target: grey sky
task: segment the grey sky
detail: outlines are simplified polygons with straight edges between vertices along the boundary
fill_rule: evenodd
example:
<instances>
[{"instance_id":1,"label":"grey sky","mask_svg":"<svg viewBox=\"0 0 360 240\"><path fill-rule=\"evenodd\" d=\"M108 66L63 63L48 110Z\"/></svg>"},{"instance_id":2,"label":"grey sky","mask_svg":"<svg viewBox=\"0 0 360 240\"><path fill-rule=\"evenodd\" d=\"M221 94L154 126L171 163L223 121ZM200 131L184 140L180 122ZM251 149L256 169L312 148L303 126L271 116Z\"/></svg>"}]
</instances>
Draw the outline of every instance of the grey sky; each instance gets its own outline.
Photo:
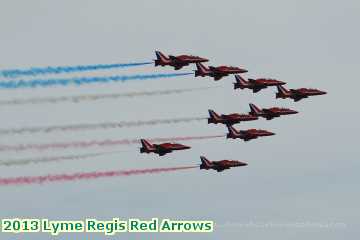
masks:
<instances>
[{"instance_id":1,"label":"grey sky","mask_svg":"<svg viewBox=\"0 0 360 240\"><path fill-rule=\"evenodd\" d=\"M70 172L189 165L198 163L200 153L212 159L239 159L250 164L246 167L220 173L192 170L182 172L55 184L0 188L1 202L0 217L38 217L54 219L82 219L86 217L95 217L100 219L136 217L140 218L163 217L179 219L209 219L220 225L235 223L235 227L220 227L212 234L158 234L155 239L233 239L239 236L243 239L353 239L359 235L359 145L358 141L360 113L358 105L360 40L358 25L360 18L360 4L356 1L302 1L288 0L266 1L188 1L150 0L138 1L12 1L0 0L0 69L36 66L109 63L151 60L155 49L174 54L189 53L208 57L213 65L224 64L245 66L249 71L248 77L273 77L287 82L289 87L314 87L327 91L328 95L307 99L298 103L274 99L274 89L268 89L254 95L248 91L232 91L232 76L218 82L190 76L169 79L78 87L13 90L1 90L0 100L17 97L56 96L96 93L104 93L211 86L222 87L203 92L113 101L104 101L69 104L1 107L1 128L128 120L179 117L206 116L208 108L224 113L248 111L248 103L252 102L264 107L281 106L295 108L300 114L269 121L262 120L238 125L241 129L254 127L273 131L278 135L246 143L221 139L191 142L192 150L174 153L162 158L138 154L136 147L121 147L132 151L79 161L6 168L0 167L1 177ZM61 142L92 139L183 136L225 133L225 127L196 122L182 124L109 130L10 136L0 137L0 144ZM237 223L251 223L293 223L306 222L347 224L345 228L293 227L236 227ZM44 152L0 153L3 159L96 152L118 149L113 148ZM60 75L66 77L74 76L166 72L174 72L169 68L146 67L79 74ZM13 236L2 234L1 239L51 239L47 234ZM149 238L145 235L127 234L126 239ZM94 239L106 239L102 234L95 234ZM80 235L62 235L61 239ZM192 71L191 66L181 72Z\"/></svg>"}]
</instances>

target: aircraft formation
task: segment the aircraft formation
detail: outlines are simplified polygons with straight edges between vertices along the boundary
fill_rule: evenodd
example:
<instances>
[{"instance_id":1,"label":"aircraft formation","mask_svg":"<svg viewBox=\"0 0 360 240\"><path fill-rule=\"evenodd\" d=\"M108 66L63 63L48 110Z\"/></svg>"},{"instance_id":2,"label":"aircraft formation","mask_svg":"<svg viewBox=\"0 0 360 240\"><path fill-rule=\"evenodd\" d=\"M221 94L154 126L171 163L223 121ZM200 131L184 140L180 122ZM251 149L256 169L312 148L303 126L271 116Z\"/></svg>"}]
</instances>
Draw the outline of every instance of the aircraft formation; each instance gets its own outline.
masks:
<instances>
[{"instance_id":1,"label":"aircraft formation","mask_svg":"<svg viewBox=\"0 0 360 240\"><path fill-rule=\"evenodd\" d=\"M216 66L208 66L209 59L202 57L190 55L166 55L159 51L155 51L156 59L153 61L87 65L35 67L27 69L0 69L0 78L5 78L9 80L0 81L0 89L9 89L34 88L58 86L76 86L100 83L112 83L139 80L169 78L188 75L192 75L196 78L209 78L217 82L232 75L234 79L232 91L238 92L248 91L255 95L267 88L274 88L278 90L274 97L276 99L288 99L297 102L305 98L325 94L327 92L311 88L286 88L287 83L278 79L268 78L248 78L243 76L249 71L244 67L224 65ZM0 151L23 151L30 150L41 151L55 149L101 147L120 145L132 145L141 143L139 150L141 154L155 154L161 157L179 151L190 150L191 146L185 145L179 142L184 141L219 138L224 138L228 141L246 142L261 138L275 136L274 132L259 128L240 128L235 125L239 124L242 126L251 121L256 121L263 118L269 121L283 116L298 114L295 109L275 106L266 108L251 102L247 113L227 113L221 112L217 109L207 109L208 117L195 116L184 118L156 119L141 121L117 121L94 123L83 123L45 126L27 126L16 128L0 128L0 135L11 135L29 133L48 133L58 131L74 131L132 127L161 124L173 124L181 122L204 121L206 118L208 126L221 125L227 133L222 134L202 136L189 136L162 138L140 139L113 139L60 142L52 142L43 144L31 143L10 145L4 144L0 146ZM189 166L120 170L100 171L57 174L48 174L40 176L27 176L0 178L0 186L30 184L41 184L46 182L71 181L108 177L125 176L144 174L152 174L198 168L202 170L213 170L219 172L235 167L248 166L244 161L226 159L222 160L210 160L205 156L200 156L200 163ZM196 88L130 92L126 93L94 94L67 96L55 96L7 99L0 101L0 105L49 104L57 104L62 102L77 103L84 101L93 101L144 96L153 96L203 90L211 88ZM183 72L101 76L92 76L60 78L43 78L19 79L19 77L32 77L44 75L124 68L149 65L157 67L170 67L177 71L188 66L194 66L193 72ZM66 155L4 160L0 162L0 166L12 166L83 159L114 153L116 152L100 152L98 153Z\"/></svg>"},{"instance_id":2,"label":"aircraft formation","mask_svg":"<svg viewBox=\"0 0 360 240\"><path fill-rule=\"evenodd\" d=\"M246 80L241 74L249 72L245 68L241 67L227 66L205 66L204 63L209 61L209 59L202 57L190 55L181 55L177 56L171 55L167 56L159 51L155 51L156 57L155 62L155 66L172 66L176 71L192 64L196 64L196 69L194 75L196 77L211 77L214 81L218 81L230 75L234 75L235 79L233 90L242 90L247 89L252 90L253 93L257 93L266 88L271 87L277 87L277 92L275 98L280 98L284 99L288 98L296 102L311 96L323 95L327 92L316 89L309 88L287 89L283 86L287 83L276 79L266 78L262 78L254 79L250 78ZM258 129L237 130L233 125L243 122L257 120L261 117L270 120L286 115L298 114L298 111L291 109L278 107L264 108L260 108L251 102L249 105L250 112L246 114L233 113L227 114L219 114L210 108L208 111L209 115L208 124L221 124L225 125L228 131L226 138L242 140L246 142L261 137L272 136L276 134L268 130ZM154 153L163 156L174 151L186 150L192 147L177 143L169 143L153 144L145 139L141 139L141 144L140 153ZM210 161L204 156L200 156L201 163L198 168L207 170L211 169L220 172L235 167L245 166L248 164L241 161L235 160L228 160Z\"/></svg>"}]
</instances>

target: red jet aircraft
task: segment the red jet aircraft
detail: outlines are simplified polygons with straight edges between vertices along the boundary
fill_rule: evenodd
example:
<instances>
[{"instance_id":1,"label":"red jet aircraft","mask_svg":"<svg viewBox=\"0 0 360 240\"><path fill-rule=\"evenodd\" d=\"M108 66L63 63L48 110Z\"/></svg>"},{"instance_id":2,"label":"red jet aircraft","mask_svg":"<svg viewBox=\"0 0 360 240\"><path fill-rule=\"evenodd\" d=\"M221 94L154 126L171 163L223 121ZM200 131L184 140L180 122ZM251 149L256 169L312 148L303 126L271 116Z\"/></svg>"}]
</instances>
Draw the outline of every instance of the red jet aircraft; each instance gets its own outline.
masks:
<instances>
[{"instance_id":1,"label":"red jet aircraft","mask_svg":"<svg viewBox=\"0 0 360 240\"><path fill-rule=\"evenodd\" d=\"M239 130L241 131L236 130L233 126L229 125L227 125L228 130L229 132L226 137L229 138L235 139L237 138L242 139L245 141L250 141L250 140L258 138L258 137L269 136L275 135L276 134L265 130L257 129Z\"/></svg>"},{"instance_id":2,"label":"red jet aircraft","mask_svg":"<svg viewBox=\"0 0 360 240\"><path fill-rule=\"evenodd\" d=\"M157 154L160 156L162 156L173 151L178 150L183 150L190 149L191 147L184 145L175 143L171 143L153 144L149 143L147 140L143 139L141 139L141 142L142 146L140 149L140 153L150 153L152 152Z\"/></svg>"},{"instance_id":3,"label":"red jet aircraft","mask_svg":"<svg viewBox=\"0 0 360 240\"><path fill-rule=\"evenodd\" d=\"M276 98L284 98L282 99L290 98L294 100L294 102L300 101L300 100L304 98L308 98L310 96L321 95L328 94L324 91L323 91L316 89L303 88L297 89L292 89L288 90L282 86L277 86L278 92L277 94L276 92Z\"/></svg>"},{"instance_id":4,"label":"red jet aircraft","mask_svg":"<svg viewBox=\"0 0 360 240\"><path fill-rule=\"evenodd\" d=\"M247 114L242 114L234 113L226 115L222 114L223 115L219 115L214 111L210 109L208 111L210 116L208 119L208 124L212 123L217 124L219 123L232 125L233 124L239 123L243 121L249 121L256 120L259 118L258 117L253 115Z\"/></svg>"},{"instance_id":5,"label":"red jet aircraft","mask_svg":"<svg viewBox=\"0 0 360 240\"><path fill-rule=\"evenodd\" d=\"M162 53L159 51L155 51L157 58L155 61L155 66L164 66L168 65L174 67L175 70L178 70L185 66L187 66L192 63L208 62L209 61L208 59L190 55L182 55L176 56L170 55L167 57Z\"/></svg>"},{"instance_id":6,"label":"red jet aircraft","mask_svg":"<svg viewBox=\"0 0 360 240\"><path fill-rule=\"evenodd\" d=\"M268 120L270 120L274 118L279 117L282 115L286 115L295 114L299 113L297 111L286 108L277 108L279 107L265 108L261 109L259 108L254 104L250 103L249 106L251 110L249 113L250 114L255 116L262 117Z\"/></svg>"},{"instance_id":7,"label":"red jet aircraft","mask_svg":"<svg viewBox=\"0 0 360 240\"><path fill-rule=\"evenodd\" d=\"M239 75L235 75L236 82L234 84L234 89L238 89L238 88L242 89L246 88L254 90L253 91L253 93L259 92L261 90L266 88L270 86L278 86L286 84L287 83L278 80L272 79L258 78L260 79L248 79L248 81L247 81L242 77Z\"/></svg>"},{"instance_id":8,"label":"red jet aircraft","mask_svg":"<svg viewBox=\"0 0 360 240\"><path fill-rule=\"evenodd\" d=\"M230 168L235 167L245 166L248 164L246 163L235 160L227 160L213 161L209 161L206 157L202 156L200 156L201 162L200 169L205 169L207 170L212 169L218 171L216 172L220 172Z\"/></svg>"},{"instance_id":9,"label":"red jet aircraft","mask_svg":"<svg viewBox=\"0 0 360 240\"><path fill-rule=\"evenodd\" d=\"M207 76L213 77L215 81L217 81L224 77L229 75L230 74L244 73L248 72L247 70L242 68L229 66L217 66L219 67L209 66L208 68L204 66L204 65L200 63L196 63L197 69L195 72L195 77L200 76L202 77Z\"/></svg>"}]
</instances>

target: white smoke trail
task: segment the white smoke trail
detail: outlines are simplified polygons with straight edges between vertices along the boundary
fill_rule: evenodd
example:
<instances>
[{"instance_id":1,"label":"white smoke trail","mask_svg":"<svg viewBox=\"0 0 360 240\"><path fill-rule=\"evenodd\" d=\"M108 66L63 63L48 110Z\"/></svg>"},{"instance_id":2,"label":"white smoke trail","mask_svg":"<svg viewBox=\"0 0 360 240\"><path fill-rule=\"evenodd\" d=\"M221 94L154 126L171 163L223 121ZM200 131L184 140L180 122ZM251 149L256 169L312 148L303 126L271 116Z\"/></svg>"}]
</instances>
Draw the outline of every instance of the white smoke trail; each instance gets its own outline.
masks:
<instances>
[{"instance_id":1,"label":"white smoke trail","mask_svg":"<svg viewBox=\"0 0 360 240\"><path fill-rule=\"evenodd\" d=\"M143 126L147 125L170 124L182 123L196 121L201 121L207 118L201 117L195 117L193 118L184 118L162 119L158 119L143 121L123 121L117 122L91 123L80 124L66 125L50 126L40 127L29 127L9 129L0 129L0 135L24 134L25 133L49 133L59 131L76 131L85 130L108 129L129 127Z\"/></svg>"},{"instance_id":2,"label":"white smoke trail","mask_svg":"<svg viewBox=\"0 0 360 240\"><path fill-rule=\"evenodd\" d=\"M0 145L0 152L9 151L24 151L29 150L44 151L54 149L82 148L97 147L106 147L122 145L129 145L140 144L139 139L126 139L112 140L106 139L108 140L100 140L102 141L94 140L88 141L66 142L59 142L43 144L29 144L7 145ZM223 137L226 135L209 135L207 136L193 136L177 137L163 138L159 138L147 139L151 142L181 141L203 140Z\"/></svg>"},{"instance_id":3,"label":"white smoke trail","mask_svg":"<svg viewBox=\"0 0 360 240\"><path fill-rule=\"evenodd\" d=\"M12 166L23 165L34 164L47 163L63 161L70 160L80 160L105 155L121 152L122 151L113 151L115 152L111 152L93 153L89 154L69 155L65 156L47 157L32 158L24 159L16 159L4 160L0 160L0 166Z\"/></svg>"},{"instance_id":4,"label":"white smoke trail","mask_svg":"<svg viewBox=\"0 0 360 240\"><path fill-rule=\"evenodd\" d=\"M124 93L100 94L79 95L71 96L50 97L38 98L20 98L8 100L0 100L0 106L14 105L37 104L54 104L66 102L73 103L78 103L86 101L93 101L111 99L130 98L134 97L147 96L155 96L162 95L179 94L189 92L205 90L211 89L217 87L202 87L198 88L176 89L165 90L143 91L132 92Z\"/></svg>"}]
</instances>

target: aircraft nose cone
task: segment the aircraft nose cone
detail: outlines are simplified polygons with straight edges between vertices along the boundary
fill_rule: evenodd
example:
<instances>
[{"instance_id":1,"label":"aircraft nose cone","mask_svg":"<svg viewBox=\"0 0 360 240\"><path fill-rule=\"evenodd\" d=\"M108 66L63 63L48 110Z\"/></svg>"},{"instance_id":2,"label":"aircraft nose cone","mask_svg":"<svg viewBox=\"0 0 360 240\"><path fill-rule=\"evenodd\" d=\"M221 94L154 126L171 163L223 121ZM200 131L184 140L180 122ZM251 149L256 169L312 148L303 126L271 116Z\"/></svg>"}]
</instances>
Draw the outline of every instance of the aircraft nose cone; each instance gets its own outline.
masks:
<instances>
[{"instance_id":1,"label":"aircraft nose cone","mask_svg":"<svg viewBox=\"0 0 360 240\"><path fill-rule=\"evenodd\" d=\"M320 91L321 96L322 95L327 94L327 92L325 91Z\"/></svg>"},{"instance_id":2,"label":"aircraft nose cone","mask_svg":"<svg viewBox=\"0 0 360 240\"><path fill-rule=\"evenodd\" d=\"M296 114L300 112L293 110L291 112L292 114Z\"/></svg>"},{"instance_id":3,"label":"aircraft nose cone","mask_svg":"<svg viewBox=\"0 0 360 240\"><path fill-rule=\"evenodd\" d=\"M242 68L240 69L241 73L247 73L249 71L247 70Z\"/></svg>"},{"instance_id":4,"label":"aircraft nose cone","mask_svg":"<svg viewBox=\"0 0 360 240\"><path fill-rule=\"evenodd\" d=\"M240 166L247 166L248 164L244 162L242 162L241 161Z\"/></svg>"},{"instance_id":5,"label":"aircraft nose cone","mask_svg":"<svg viewBox=\"0 0 360 240\"><path fill-rule=\"evenodd\" d=\"M268 132L268 135L271 136L275 135L276 134L272 132Z\"/></svg>"},{"instance_id":6,"label":"aircraft nose cone","mask_svg":"<svg viewBox=\"0 0 360 240\"><path fill-rule=\"evenodd\" d=\"M285 85L286 83L287 82L279 81L278 80L279 85Z\"/></svg>"},{"instance_id":7,"label":"aircraft nose cone","mask_svg":"<svg viewBox=\"0 0 360 240\"><path fill-rule=\"evenodd\" d=\"M186 149L190 149L192 147L184 145L183 148Z\"/></svg>"},{"instance_id":8,"label":"aircraft nose cone","mask_svg":"<svg viewBox=\"0 0 360 240\"><path fill-rule=\"evenodd\" d=\"M204 58L200 59L204 62L208 62L210 60L205 58Z\"/></svg>"}]
</instances>

